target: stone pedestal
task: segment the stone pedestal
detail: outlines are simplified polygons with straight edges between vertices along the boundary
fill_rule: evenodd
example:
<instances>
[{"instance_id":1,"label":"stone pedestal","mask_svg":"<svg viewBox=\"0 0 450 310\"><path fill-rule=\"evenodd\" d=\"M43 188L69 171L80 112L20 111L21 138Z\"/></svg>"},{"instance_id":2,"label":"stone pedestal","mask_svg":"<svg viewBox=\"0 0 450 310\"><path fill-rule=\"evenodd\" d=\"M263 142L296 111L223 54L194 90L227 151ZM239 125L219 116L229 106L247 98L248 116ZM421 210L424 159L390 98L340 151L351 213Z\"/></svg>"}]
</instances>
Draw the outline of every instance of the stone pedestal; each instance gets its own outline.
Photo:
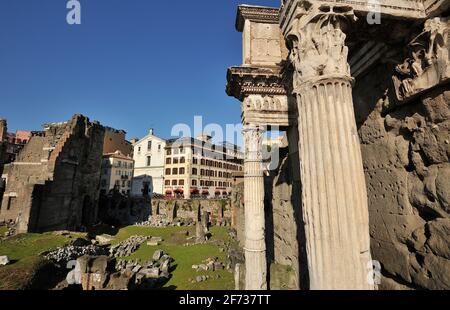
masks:
<instances>
[{"instance_id":1,"label":"stone pedestal","mask_svg":"<svg viewBox=\"0 0 450 310\"><path fill-rule=\"evenodd\" d=\"M243 132L245 144L245 155L244 167L245 173L244 177L245 221L245 246L246 276L245 285L246 290L267 290L267 268L266 255L265 232L264 199L264 186L262 156L262 138L263 132L261 128L254 126L245 126Z\"/></svg>"},{"instance_id":2,"label":"stone pedestal","mask_svg":"<svg viewBox=\"0 0 450 310\"><path fill-rule=\"evenodd\" d=\"M343 7L325 12L313 6L307 14L297 17L289 37L292 42L290 59L294 67L293 86L294 93L297 97L299 117L299 154L302 191L303 217L305 224L306 248L311 289L374 289L368 280L371 273L371 264L367 194L363 170L361 153L355 120L352 96L352 80L347 59L348 50L345 44L345 35L343 28L347 21L355 16L349 7Z\"/></svg>"}]
</instances>

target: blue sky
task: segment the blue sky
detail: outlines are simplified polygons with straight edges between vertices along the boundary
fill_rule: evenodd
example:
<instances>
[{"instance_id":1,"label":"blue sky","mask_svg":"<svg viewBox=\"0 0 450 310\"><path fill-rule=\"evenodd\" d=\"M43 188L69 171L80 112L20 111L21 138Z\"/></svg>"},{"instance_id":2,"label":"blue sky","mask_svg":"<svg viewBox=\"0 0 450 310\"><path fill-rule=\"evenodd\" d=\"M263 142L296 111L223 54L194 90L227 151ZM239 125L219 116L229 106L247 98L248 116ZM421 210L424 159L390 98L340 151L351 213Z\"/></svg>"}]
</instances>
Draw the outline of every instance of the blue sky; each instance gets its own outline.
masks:
<instances>
[{"instance_id":1,"label":"blue sky","mask_svg":"<svg viewBox=\"0 0 450 310\"><path fill-rule=\"evenodd\" d=\"M237 5L241 3L272 6L278 6L281 0L250 0L246 1L220 0L81 0L82 24L71 26L66 23L66 0L0 0L0 116L8 119L9 129L40 130L42 123L67 120L75 113L81 113L108 126L127 130L128 138L144 136L150 127L155 128L157 135L169 138L172 126L178 123L193 124L194 115L203 115L203 123L235 124L240 122L240 109L238 101L225 95L226 72L227 66L238 65L242 62L241 35L234 28Z\"/></svg>"}]
</instances>

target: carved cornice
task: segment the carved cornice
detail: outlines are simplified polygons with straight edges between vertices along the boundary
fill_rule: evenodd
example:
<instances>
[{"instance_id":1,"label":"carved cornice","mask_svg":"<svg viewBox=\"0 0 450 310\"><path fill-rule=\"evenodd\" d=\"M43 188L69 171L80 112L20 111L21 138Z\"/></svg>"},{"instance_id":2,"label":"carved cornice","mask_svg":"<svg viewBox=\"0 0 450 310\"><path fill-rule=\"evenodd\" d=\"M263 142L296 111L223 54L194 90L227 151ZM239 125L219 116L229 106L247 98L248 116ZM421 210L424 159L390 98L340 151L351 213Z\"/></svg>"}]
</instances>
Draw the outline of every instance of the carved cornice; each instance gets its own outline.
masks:
<instances>
[{"instance_id":1,"label":"carved cornice","mask_svg":"<svg viewBox=\"0 0 450 310\"><path fill-rule=\"evenodd\" d=\"M279 23L280 12L279 8L265 7L259 6L239 5L238 9L236 21L236 28L239 32L243 31L245 20L249 20L255 22L262 23L275 24Z\"/></svg>"},{"instance_id":2,"label":"carved cornice","mask_svg":"<svg viewBox=\"0 0 450 310\"><path fill-rule=\"evenodd\" d=\"M227 86L226 91L228 95L236 98L241 101L243 101L245 97L252 94L269 95L286 95L286 91L283 85L283 78L279 67L268 68L252 67L232 67L228 69L227 76Z\"/></svg>"},{"instance_id":3,"label":"carved cornice","mask_svg":"<svg viewBox=\"0 0 450 310\"><path fill-rule=\"evenodd\" d=\"M310 6L314 5L323 6L333 6L342 5L351 6L355 13L359 16L365 16L375 10L381 14L384 18L401 19L425 19L432 12L427 12L425 5L429 7L435 7L441 8L447 0L419 0L406 0L402 1L394 0L379 0L372 3L367 0L284 0L280 14L280 24L284 34L288 32L293 20L306 12ZM434 2L434 6L429 3Z\"/></svg>"},{"instance_id":4,"label":"carved cornice","mask_svg":"<svg viewBox=\"0 0 450 310\"><path fill-rule=\"evenodd\" d=\"M443 13L444 12L449 10L450 8L450 1L446 0L424 0L425 11L427 16L431 18Z\"/></svg>"}]
</instances>

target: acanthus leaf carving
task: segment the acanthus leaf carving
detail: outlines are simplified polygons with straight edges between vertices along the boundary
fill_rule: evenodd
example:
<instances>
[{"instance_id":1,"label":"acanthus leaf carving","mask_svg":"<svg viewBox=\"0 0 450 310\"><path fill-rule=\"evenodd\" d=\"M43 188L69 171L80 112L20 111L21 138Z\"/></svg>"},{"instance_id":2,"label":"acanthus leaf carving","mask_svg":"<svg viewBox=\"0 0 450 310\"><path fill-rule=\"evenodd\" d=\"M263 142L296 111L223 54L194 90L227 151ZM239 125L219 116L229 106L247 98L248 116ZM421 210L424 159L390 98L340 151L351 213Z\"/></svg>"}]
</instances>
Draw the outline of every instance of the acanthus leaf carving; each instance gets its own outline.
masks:
<instances>
[{"instance_id":1,"label":"acanthus leaf carving","mask_svg":"<svg viewBox=\"0 0 450 310\"><path fill-rule=\"evenodd\" d=\"M403 63L397 66L393 78L394 85L397 97L399 101L405 101L424 91L433 87L450 78L450 61L449 57L450 51L450 18L444 18L436 17L425 22L424 31L411 41L408 47L408 56Z\"/></svg>"},{"instance_id":2,"label":"acanthus leaf carving","mask_svg":"<svg viewBox=\"0 0 450 310\"><path fill-rule=\"evenodd\" d=\"M348 57L348 48L345 43L346 39L346 35L344 29L350 21L356 20L353 10L350 6L340 5L322 5L320 6L312 5L299 20L296 21L293 27L293 31L288 35L291 45L289 59L293 66L294 70L294 91L300 87L303 83L313 80L329 77L343 76L351 78L350 67L347 61Z\"/></svg>"}]
</instances>

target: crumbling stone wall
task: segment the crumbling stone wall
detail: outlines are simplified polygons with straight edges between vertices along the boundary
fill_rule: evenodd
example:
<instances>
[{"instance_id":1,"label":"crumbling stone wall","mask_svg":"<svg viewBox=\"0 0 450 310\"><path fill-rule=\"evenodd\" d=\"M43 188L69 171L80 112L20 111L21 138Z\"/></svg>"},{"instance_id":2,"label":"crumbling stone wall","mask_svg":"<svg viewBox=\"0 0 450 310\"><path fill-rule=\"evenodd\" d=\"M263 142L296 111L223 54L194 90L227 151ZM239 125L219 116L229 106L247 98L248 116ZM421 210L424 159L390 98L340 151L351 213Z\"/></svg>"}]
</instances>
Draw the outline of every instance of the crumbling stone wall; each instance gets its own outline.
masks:
<instances>
[{"instance_id":1,"label":"crumbling stone wall","mask_svg":"<svg viewBox=\"0 0 450 310\"><path fill-rule=\"evenodd\" d=\"M58 230L75 230L95 223L97 216L104 129L99 123L89 123L89 119L81 115L75 115L69 122L65 123L46 125L44 136L33 136L25 147L18 155L16 161L9 166L8 179L0 213L0 220L16 222L18 232L38 232Z\"/></svg>"},{"instance_id":2,"label":"crumbling stone wall","mask_svg":"<svg viewBox=\"0 0 450 310\"><path fill-rule=\"evenodd\" d=\"M158 215L165 216L171 224L175 218L185 220L190 220L197 221L198 209L200 207L202 213L207 212L210 216L211 225L231 225L231 220L232 214L230 201L225 199L221 200L208 199L192 200L175 200L153 199L152 202L152 215Z\"/></svg>"},{"instance_id":3,"label":"crumbling stone wall","mask_svg":"<svg viewBox=\"0 0 450 310\"><path fill-rule=\"evenodd\" d=\"M293 181L291 161L287 151L280 150L282 156L280 162L280 166L273 177L272 190L272 213L271 213L273 224L273 257L276 264L284 266L289 266L297 275L295 282L294 281L296 290L300 287L298 274L299 270L299 254L298 229L301 216L298 205L299 199L298 189ZM276 276L271 273L271 278Z\"/></svg>"},{"instance_id":4,"label":"crumbling stone wall","mask_svg":"<svg viewBox=\"0 0 450 310\"><path fill-rule=\"evenodd\" d=\"M380 64L368 74L358 79L354 93L355 105L368 191L373 259L381 261L383 277L381 289L450 289L450 283L450 184L450 108L450 89L448 85L439 87L414 100L402 105L397 102L392 90L392 78L393 66L389 64Z\"/></svg>"},{"instance_id":5,"label":"crumbling stone wall","mask_svg":"<svg viewBox=\"0 0 450 310\"><path fill-rule=\"evenodd\" d=\"M299 176L296 172L298 169L298 154L295 147L290 146L279 148L279 160L278 167L274 170L270 172L270 176L266 180L265 188L266 212L266 239L268 260L271 264L270 271L270 281L271 289L302 289L308 287L307 271L304 267L306 264L306 255L304 252L304 235L301 210L301 197ZM291 144L296 142L293 136L291 138Z\"/></svg>"},{"instance_id":6,"label":"crumbling stone wall","mask_svg":"<svg viewBox=\"0 0 450 310\"><path fill-rule=\"evenodd\" d=\"M244 205L244 183L242 182L233 186L231 199L232 219L232 227L236 230L237 238L239 242L242 247L244 246L245 238L245 215L244 210L245 212Z\"/></svg>"},{"instance_id":7,"label":"crumbling stone wall","mask_svg":"<svg viewBox=\"0 0 450 310\"><path fill-rule=\"evenodd\" d=\"M119 227L122 226L133 225L137 223L141 223L147 221L152 212L151 204L151 199L148 197L141 197L141 198L125 196L118 192L114 192L110 195L101 195L100 197L98 217L101 222Z\"/></svg>"}]
</instances>

